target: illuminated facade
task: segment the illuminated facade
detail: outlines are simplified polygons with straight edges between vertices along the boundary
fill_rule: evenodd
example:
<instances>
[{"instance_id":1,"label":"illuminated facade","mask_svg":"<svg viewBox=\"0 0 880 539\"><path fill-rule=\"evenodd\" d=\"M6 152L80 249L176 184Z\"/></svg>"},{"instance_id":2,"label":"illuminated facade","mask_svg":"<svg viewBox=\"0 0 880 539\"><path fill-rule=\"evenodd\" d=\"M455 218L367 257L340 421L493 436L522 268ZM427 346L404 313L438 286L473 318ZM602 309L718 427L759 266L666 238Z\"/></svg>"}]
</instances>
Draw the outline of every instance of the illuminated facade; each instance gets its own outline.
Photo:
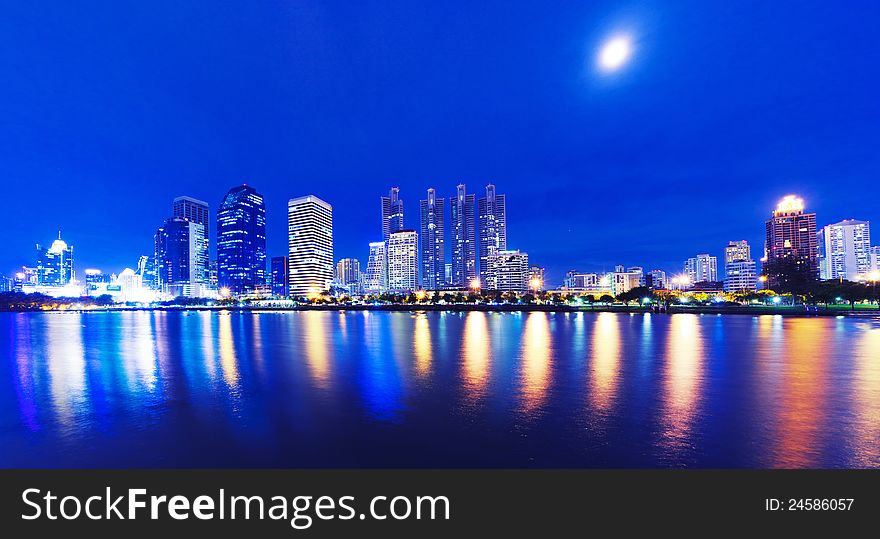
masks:
<instances>
[{"instance_id":1,"label":"illuminated facade","mask_svg":"<svg viewBox=\"0 0 880 539\"><path fill-rule=\"evenodd\" d=\"M725 269L724 290L729 292L746 291L753 291L757 289L757 278L756 263L751 257L750 246L746 240L740 240L738 241L730 241L726 247L724 253Z\"/></svg>"},{"instance_id":2,"label":"illuminated facade","mask_svg":"<svg viewBox=\"0 0 880 539\"><path fill-rule=\"evenodd\" d=\"M427 198L420 201L420 237L421 271L422 285L429 290L438 290L444 287L446 282L445 273L445 231L444 222L445 202L443 198L437 198L435 190L431 187L427 193Z\"/></svg>"},{"instance_id":3,"label":"illuminated facade","mask_svg":"<svg viewBox=\"0 0 880 539\"><path fill-rule=\"evenodd\" d=\"M767 277L767 285L769 289L788 288L795 283L802 283L816 280L818 276L818 255L815 213L805 213L803 200L790 194L782 199L766 223L764 272Z\"/></svg>"},{"instance_id":4,"label":"illuminated facade","mask_svg":"<svg viewBox=\"0 0 880 539\"><path fill-rule=\"evenodd\" d=\"M381 197L383 241L388 241L391 233L398 231L403 230L404 226L403 202L399 196L399 187L391 188L387 197Z\"/></svg>"},{"instance_id":5,"label":"illuminated facade","mask_svg":"<svg viewBox=\"0 0 880 539\"><path fill-rule=\"evenodd\" d=\"M346 289L350 293L354 295L358 295L362 293L362 278L360 268L360 263L358 259L350 258L345 258L338 261L336 265L336 281L337 285Z\"/></svg>"},{"instance_id":6,"label":"illuminated facade","mask_svg":"<svg viewBox=\"0 0 880 539\"><path fill-rule=\"evenodd\" d=\"M327 292L334 278L332 206L316 196L309 195L289 200L288 205L288 247L290 295L295 296L305 296Z\"/></svg>"},{"instance_id":7,"label":"illuminated facade","mask_svg":"<svg viewBox=\"0 0 880 539\"><path fill-rule=\"evenodd\" d=\"M208 280L210 263L210 216L209 207L206 202L187 196L181 196L173 199L172 217L181 218L199 224L203 226L204 244L204 258L203 263L206 268L204 274L205 284Z\"/></svg>"},{"instance_id":8,"label":"illuminated facade","mask_svg":"<svg viewBox=\"0 0 880 539\"><path fill-rule=\"evenodd\" d=\"M47 249L38 244L36 248L37 253L36 276L36 285L40 286L59 287L65 286L75 279L73 248L61 239L61 232Z\"/></svg>"},{"instance_id":9,"label":"illuminated facade","mask_svg":"<svg viewBox=\"0 0 880 539\"><path fill-rule=\"evenodd\" d=\"M396 292L410 292L418 289L418 234L410 229L391 233L387 245L387 254L388 290Z\"/></svg>"},{"instance_id":10,"label":"illuminated facade","mask_svg":"<svg viewBox=\"0 0 880 539\"><path fill-rule=\"evenodd\" d=\"M387 266L388 262L387 255L386 243L384 242L371 242L369 245L369 254L364 282L365 293L372 294L380 294L388 290L387 271Z\"/></svg>"},{"instance_id":11,"label":"illuminated facade","mask_svg":"<svg viewBox=\"0 0 880 539\"><path fill-rule=\"evenodd\" d=\"M662 290L667 288L668 284L667 275L665 271L657 269L655 269L648 272L645 278L645 286L654 290Z\"/></svg>"},{"instance_id":12,"label":"illuminated facade","mask_svg":"<svg viewBox=\"0 0 880 539\"><path fill-rule=\"evenodd\" d=\"M537 284L537 290L545 290L546 288L545 276L546 272L544 267L533 265L529 267L529 287L533 290Z\"/></svg>"},{"instance_id":13,"label":"illuminated facade","mask_svg":"<svg viewBox=\"0 0 880 539\"><path fill-rule=\"evenodd\" d=\"M685 273L688 277L690 283L693 284L704 282L714 282L718 281L717 266L717 258L708 254L700 254L695 257L688 259L685 264Z\"/></svg>"},{"instance_id":14,"label":"illuminated facade","mask_svg":"<svg viewBox=\"0 0 880 539\"><path fill-rule=\"evenodd\" d=\"M204 225L181 218L172 217L166 220L162 227L158 229L155 235L154 263L156 270L154 288L172 296L200 297L206 294L204 256Z\"/></svg>"},{"instance_id":15,"label":"illuminated facade","mask_svg":"<svg viewBox=\"0 0 880 539\"><path fill-rule=\"evenodd\" d=\"M517 250L495 250L487 256L484 286L486 290L523 293L529 291L529 269L528 254Z\"/></svg>"},{"instance_id":16,"label":"illuminated facade","mask_svg":"<svg viewBox=\"0 0 880 539\"><path fill-rule=\"evenodd\" d=\"M273 257L271 260L271 292L273 296L280 297L285 297L289 295L288 262L288 257L284 256L280 257Z\"/></svg>"},{"instance_id":17,"label":"illuminated facade","mask_svg":"<svg viewBox=\"0 0 880 539\"><path fill-rule=\"evenodd\" d=\"M490 255L498 251L503 251L507 250L506 197L497 193L494 184L488 184L486 188L486 195L478 200L479 251L480 265L480 277L482 282L487 282L488 272L488 259Z\"/></svg>"},{"instance_id":18,"label":"illuminated facade","mask_svg":"<svg viewBox=\"0 0 880 539\"><path fill-rule=\"evenodd\" d=\"M451 204L452 265L452 279L450 285L461 288L468 288L473 280L477 278L476 256L475 195L466 193L465 185L461 184L457 186L456 198Z\"/></svg>"},{"instance_id":19,"label":"illuminated facade","mask_svg":"<svg viewBox=\"0 0 880 539\"><path fill-rule=\"evenodd\" d=\"M242 185L230 189L217 211L217 254L218 286L222 289L227 289L233 294L246 294L266 285L266 212L263 196L250 186Z\"/></svg>"},{"instance_id":20,"label":"illuminated facade","mask_svg":"<svg viewBox=\"0 0 880 539\"><path fill-rule=\"evenodd\" d=\"M872 269L872 259L869 221L845 220L838 223L825 226L818 232L817 243L820 272L820 277L825 280L842 279L852 281L863 279Z\"/></svg>"}]
</instances>

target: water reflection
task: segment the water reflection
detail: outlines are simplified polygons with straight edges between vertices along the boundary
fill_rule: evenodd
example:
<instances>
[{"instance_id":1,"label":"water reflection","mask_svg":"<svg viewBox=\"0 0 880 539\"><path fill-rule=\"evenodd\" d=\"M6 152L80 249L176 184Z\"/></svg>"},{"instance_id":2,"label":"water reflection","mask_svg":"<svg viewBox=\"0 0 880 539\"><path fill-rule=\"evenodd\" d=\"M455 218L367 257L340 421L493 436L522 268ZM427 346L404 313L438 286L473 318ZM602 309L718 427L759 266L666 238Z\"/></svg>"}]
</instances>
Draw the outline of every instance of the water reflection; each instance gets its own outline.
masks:
<instances>
[{"instance_id":1,"label":"water reflection","mask_svg":"<svg viewBox=\"0 0 880 539\"><path fill-rule=\"evenodd\" d=\"M239 374L239 370L233 333L232 324L232 315L227 312L219 315L218 341L221 371L222 369L223 378L227 386L233 391L238 390Z\"/></svg>"},{"instance_id":2,"label":"water reflection","mask_svg":"<svg viewBox=\"0 0 880 539\"><path fill-rule=\"evenodd\" d=\"M856 422L853 432L854 454L850 465L863 468L880 466L880 328L863 327L863 334L856 344L855 366L856 374L853 379L855 383L854 399Z\"/></svg>"},{"instance_id":3,"label":"water reflection","mask_svg":"<svg viewBox=\"0 0 880 539\"><path fill-rule=\"evenodd\" d=\"M612 405L617 391L620 362L621 338L619 324L619 314L605 312L598 315L594 328L592 343L592 360L590 366L591 373L590 380L590 400L593 408L606 413Z\"/></svg>"},{"instance_id":4,"label":"water reflection","mask_svg":"<svg viewBox=\"0 0 880 539\"><path fill-rule=\"evenodd\" d=\"M302 313L305 324L305 333L302 338L306 349L306 360L310 370L314 384L322 389L326 389L329 383L330 369L329 349L330 345L328 337L330 320L326 313L315 311L307 311Z\"/></svg>"},{"instance_id":5,"label":"water reflection","mask_svg":"<svg viewBox=\"0 0 880 539\"><path fill-rule=\"evenodd\" d=\"M489 350L491 345L486 314L482 312L471 312L465 315L465 322L462 340L464 371L464 390L470 401L476 401L483 397L488 380L489 366Z\"/></svg>"},{"instance_id":6,"label":"water reflection","mask_svg":"<svg viewBox=\"0 0 880 539\"><path fill-rule=\"evenodd\" d=\"M76 419L87 414L90 406L86 393L85 362L81 331L82 325L81 319L83 315L79 313L68 313L60 314L52 313L51 330L46 332L46 343L45 356L48 366L52 402L57 421L69 434L76 434Z\"/></svg>"},{"instance_id":7,"label":"water reflection","mask_svg":"<svg viewBox=\"0 0 880 539\"><path fill-rule=\"evenodd\" d=\"M428 374L431 365L432 355L432 349L430 325L426 313L417 313L415 320L415 324L413 344L416 358L416 371L418 375L423 377Z\"/></svg>"},{"instance_id":8,"label":"water reflection","mask_svg":"<svg viewBox=\"0 0 880 539\"><path fill-rule=\"evenodd\" d=\"M552 347L548 314L543 312L532 312L526 318L522 348L521 391L522 411L527 416L534 414L543 404L547 396L547 392L550 382L550 364L552 357Z\"/></svg>"},{"instance_id":9,"label":"water reflection","mask_svg":"<svg viewBox=\"0 0 880 539\"><path fill-rule=\"evenodd\" d=\"M150 325L150 312L137 312L135 313L127 313L127 318L124 323L122 333L123 344L121 348L123 365L130 384L137 383L150 392L155 390L157 379L157 356L154 336Z\"/></svg>"},{"instance_id":10,"label":"water reflection","mask_svg":"<svg viewBox=\"0 0 880 539\"><path fill-rule=\"evenodd\" d=\"M691 314L675 314L670 317L666 354L663 375L663 386L661 406L661 419L660 446L664 451L664 458L681 459L686 451L693 448L695 440L692 430L700 412L700 393L703 380L703 342L701 333L700 316Z\"/></svg>"}]
</instances>

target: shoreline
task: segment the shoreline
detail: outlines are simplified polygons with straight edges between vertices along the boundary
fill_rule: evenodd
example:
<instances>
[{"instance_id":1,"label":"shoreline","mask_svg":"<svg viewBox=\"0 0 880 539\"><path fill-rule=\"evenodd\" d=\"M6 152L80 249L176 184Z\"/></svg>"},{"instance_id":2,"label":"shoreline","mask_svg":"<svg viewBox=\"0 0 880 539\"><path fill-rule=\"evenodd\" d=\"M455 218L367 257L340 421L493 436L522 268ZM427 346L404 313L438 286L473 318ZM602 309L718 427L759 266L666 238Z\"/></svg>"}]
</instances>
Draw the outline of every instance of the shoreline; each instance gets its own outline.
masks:
<instances>
[{"instance_id":1,"label":"shoreline","mask_svg":"<svg viewBox=\"0 0 880 539\"><path fill-rule=\"evenodd\" d=\"M801 306L797 307L705 306L670 306L667 310L659 312L647 307L639 306L606 305L600 306L536 305L509 305L465 304L445 305L423 304L395 304L393 305L315 305L279 306L164 306L138 307L114 307L83 309L12 310L0 312L17 313L61 313L66 312L89 313L139 311L218 311L263 312L331 311L420 312L510 312L615 313L671 315L676 314L751 315L777 315L791 317L817 317L830 316L861 317L880 317L880 309L860 309L852 310L848 307L835 308L819 307L808 312Z\"/></svg>"}]
</instances>

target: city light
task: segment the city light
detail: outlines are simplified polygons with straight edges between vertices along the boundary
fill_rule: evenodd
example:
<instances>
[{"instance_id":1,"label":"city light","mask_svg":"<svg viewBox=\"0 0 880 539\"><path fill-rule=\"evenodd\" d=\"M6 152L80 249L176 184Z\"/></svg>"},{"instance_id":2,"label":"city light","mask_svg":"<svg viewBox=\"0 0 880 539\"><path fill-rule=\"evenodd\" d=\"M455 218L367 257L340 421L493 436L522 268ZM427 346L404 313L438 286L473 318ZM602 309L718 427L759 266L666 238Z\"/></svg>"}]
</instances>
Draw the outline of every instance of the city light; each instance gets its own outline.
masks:
<instances>
[{"instance_id":1,"label":"city light","mask_svg":"<svg viewBox=\"0 0 880 539\"><path fill-rule=\"evenodd\" d=\"M771 299L774 304L778 304L781 302L781 298L779 296L775 296Z\"/></svg>"},{"instance_id":2,"label":"city light","mask_svg":"<svg viewBox=\"0 0 880 539\"><path fill-rule=\"evenodd\" d=\"M874 270L869 273L867 277L868 280L874 282L880 280L880 271Z\"/></svg>"},{"instance_id":3,"label":"city light","mask_svg":"<svg viewBox=\"0 0 880 539\"><path fill-rule=\"evenodd\" d=\"M222 287L219 291L220 296L225 299L231 297L231 290L227 287Z\"/></svg>"},{"instance_id":4,"label":"city light","mask_svg":"<svg viewBox=\"0 0 880 539\"><path fill-rule=\"evenodd\" d=\"M425 299L428 293L424 290L418 290L415 294L416 297L418 301L421 301Z\"/></svg>"},{"instance_id":5,"label":"city light","mask_svg":"<svg viewBox=\"0 0 880 539\"><path fill-rule=\"evenodd\" d=\"M632 53L632 44L629 36L618 36L607 41L601 49L598 58L600 67L605 71L613 71L619 68L628 60Z\"/></svg>"},{"instance_id":6,"label":"city light","mask_svg":"<svg viewBox=\"0 0 880 539\"><path fill-rule=\"evenodd\" d=\"M470 287L475 291L479 290L481 287L481 283L479 278L474 278L470 283Z\"/></svg>"},{"instance_id":7,"label":"city light","mask_svg":"<svg viewBox=\"0 0 880 539\"><path fill-rule=\"evenodd\" d=\"M792 213L803 212L805 205L803 199L798 197L795 195L787 195L777 204L776 213Z\"/></svg>"},{"instance_id":8,"label":"city light","mask_svg":"<svg viewBox=\"0 0 880 539\"><path fill-rule=\"evenodd\" d=\"M530 280L529 283L530 288L531 288L537 292L540 288L542 285L542 280L536 277Z\"/></svg>"}]
</instances>

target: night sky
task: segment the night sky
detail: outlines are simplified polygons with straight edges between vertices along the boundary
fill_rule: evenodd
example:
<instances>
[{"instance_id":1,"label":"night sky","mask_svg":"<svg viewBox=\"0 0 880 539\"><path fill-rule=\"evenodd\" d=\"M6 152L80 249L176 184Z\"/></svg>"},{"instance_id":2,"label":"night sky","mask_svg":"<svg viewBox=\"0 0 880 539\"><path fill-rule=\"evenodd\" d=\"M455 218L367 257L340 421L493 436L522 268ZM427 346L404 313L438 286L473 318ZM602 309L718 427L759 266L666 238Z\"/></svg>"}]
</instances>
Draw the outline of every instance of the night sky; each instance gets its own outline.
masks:
<instances>
[{"instance_id":1,"label":"night sky","mask_svg":"<svg viewBox=\"0 0 880 539\"><path fill-rule=\"evenodd\" d=\"M566 269L604 270L618 263L679 271L684 258L707 251L720 257L728 239L749 239L755 259L761 256L764 221L781 195L799 193L822 225L849 217L880 221L880 59L879 2L688 1L534 2L351 2L263 1L221 1L7 2L0 18L0 174L5 204L0 237L0 273L34 263L34 243L50 243L59 228L75 248L78 271L90 266L118 272L152 250L152 236L179 194L207 200L213 213L229 187L245 182L255 186L267 199L269 255L286 252L286 201L312 192L334 205L335 257L367 258L367 243L381 238L379 198L393 185L401 187L408 227L418 227L418 201L430 186L447 198L461 181L477 194L491 181L508 197L508 247L528 251L532 262L548 267L550 282L559 284ZM595 59L604 41L622 33L633 37L631 60L614 73L599 70Z\"/></svg>"}]
</instances>

